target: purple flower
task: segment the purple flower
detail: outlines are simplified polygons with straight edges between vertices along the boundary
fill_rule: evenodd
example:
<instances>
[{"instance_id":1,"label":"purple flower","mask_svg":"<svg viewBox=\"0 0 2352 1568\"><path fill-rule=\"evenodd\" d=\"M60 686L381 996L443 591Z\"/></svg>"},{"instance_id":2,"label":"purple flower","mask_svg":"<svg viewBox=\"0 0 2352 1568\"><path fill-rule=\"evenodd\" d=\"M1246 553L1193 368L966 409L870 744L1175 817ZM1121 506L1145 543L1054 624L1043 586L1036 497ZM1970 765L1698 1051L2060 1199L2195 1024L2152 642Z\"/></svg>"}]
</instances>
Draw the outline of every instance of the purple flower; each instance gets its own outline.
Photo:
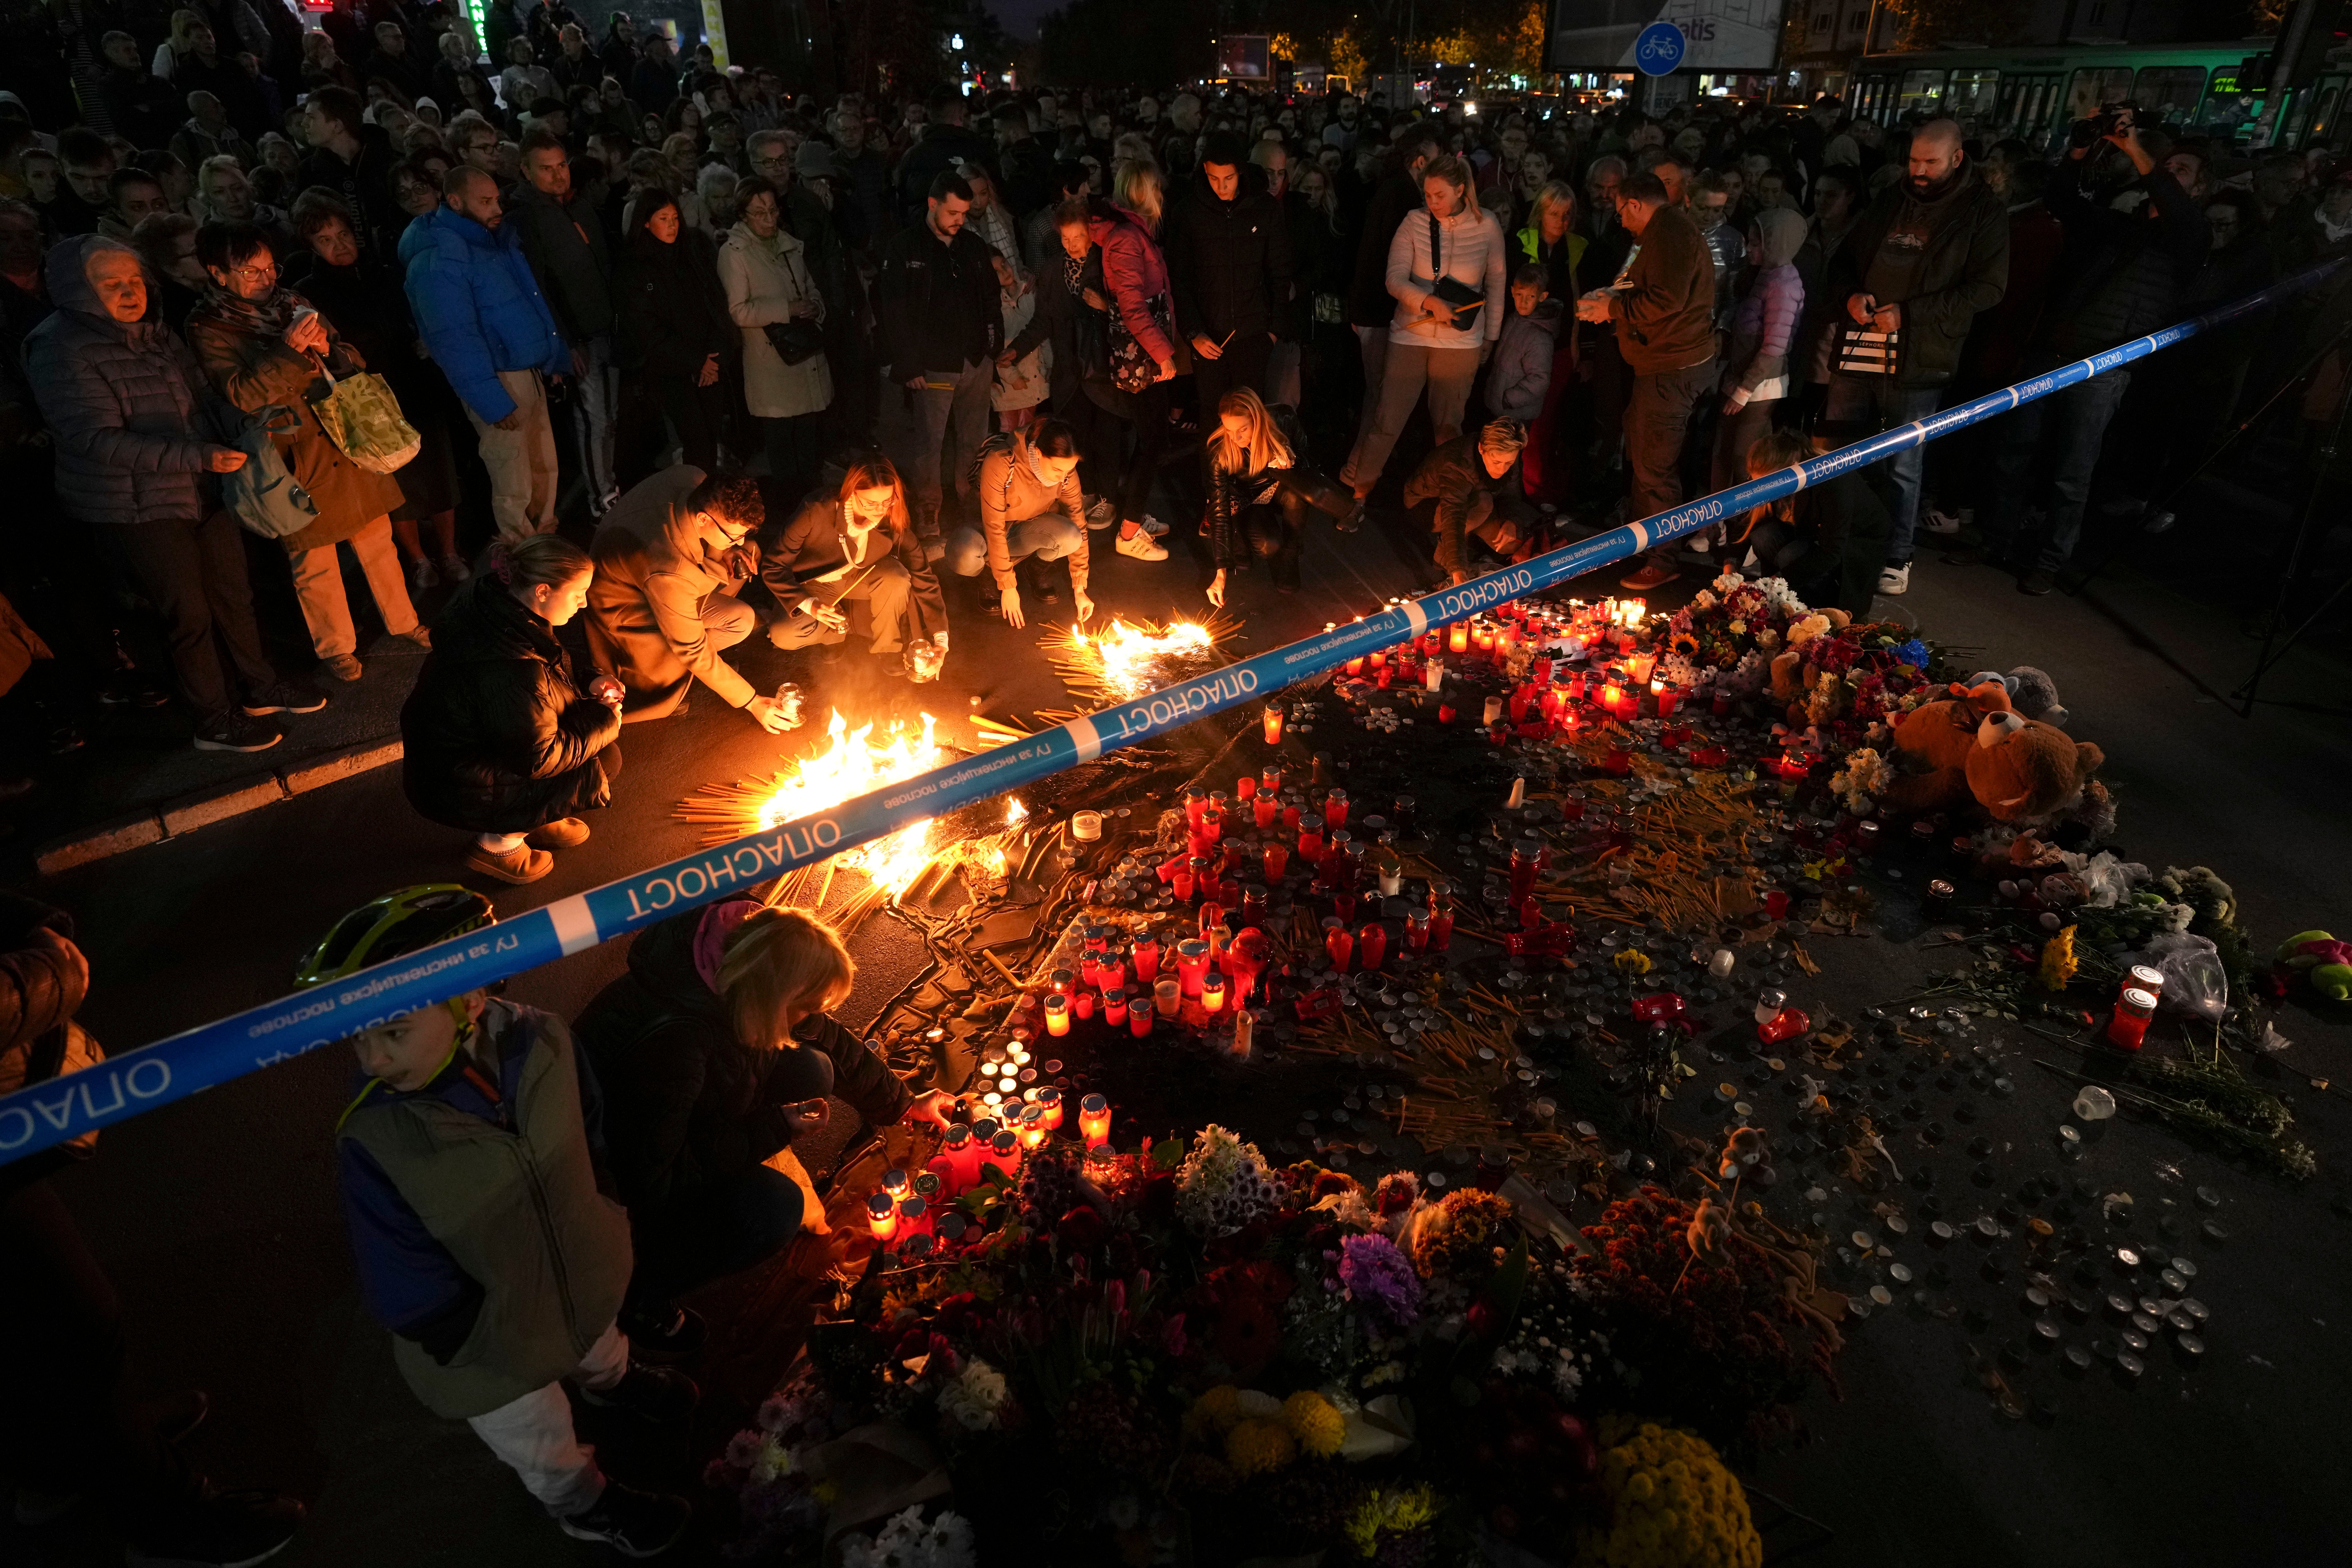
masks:
<instances>
[{"instance_id":1,"label":"purple flower","mask_svg":"<svg viewBox=\"0 0 2352 1568\"><path fill-rule=\"evenodd\" d=\"M1349 1236L1344 1241L1339 1276L1350 1299L1371 1322L1392 1333L1410 1327L1418 1318L1422 1286L1411 1262L1391 1239L1377 1234Z\"/></svg>"}]
</instances>

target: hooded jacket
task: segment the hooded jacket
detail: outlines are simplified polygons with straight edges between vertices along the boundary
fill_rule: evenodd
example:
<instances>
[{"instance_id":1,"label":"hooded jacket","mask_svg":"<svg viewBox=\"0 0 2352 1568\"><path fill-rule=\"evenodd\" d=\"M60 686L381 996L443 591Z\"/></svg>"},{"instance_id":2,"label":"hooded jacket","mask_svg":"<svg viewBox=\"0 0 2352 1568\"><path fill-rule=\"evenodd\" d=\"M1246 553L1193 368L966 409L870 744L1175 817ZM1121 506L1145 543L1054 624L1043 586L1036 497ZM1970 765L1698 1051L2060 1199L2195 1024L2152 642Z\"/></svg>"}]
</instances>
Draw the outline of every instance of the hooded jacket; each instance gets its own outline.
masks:
<instances>
[{"instance_id":1,"label":"hooded jacket","mask_svg":"<svg viewBox=\"0 0 2352 1568\"><path fill-rule=\"evenodd\" d=\"M1205 169L1194 173L1183 196L1171 209L1161 245L1173 287L1173 308L1178 332L1184 337L1206 336L1213 341L1245 333L1266 334L1274 329L1277 311L1287 303L1293 276L1291 249L1282 204L1266 193L1263 171L1245 162L1237 169L1239 186L1234 201L1220 200L1212 190Z\"/></svg>"},{"instance_id":2,"label":"hooded jacket","mask_svg":"<svg viewBox=\"0 0 2352 1568\"><path fill-rule=\"evenodd\" d=\"M786 1051L740 1041L723 999L704 977L696 957L701 923L723 904L682 913L645 929L629 947L627 972L602 989L579 1016L575 1025L606 1096L606 1140L611 1168L623 1201L636 1214L690 1205L735 1181L788 1145L793 1135L784 1107L828 1092L848 1102L870 1124L891 1125L905 1114L912 1097L883 1059L827 1017L812 1018L794 1032L799 1050Z\"/></svg>"},{"instance_id":3,"label":"hooded jacket","mask_svg":"<svg viewBox=\"0 0 2352 1568\"><path fill-rule=\"evenodd\" d=\"M1901 304L1902 347L1895 383L1904 388L1939 386L1951 380L1974 317L2003 298L2009 273L2009 223L2006 206L1982 182L1972 165L1962 165L1956 183L1931 200L1920 201L1900 180L1869 205L1830 262L1826 286L1832 320L1844 320L1845 301L1860 291L1893 233L1915 234L1919 253L1903 299L1886 302Z\"/></svg>"},{"instance_id":4,"label":"hooded jacket","mask_svg":"<svg viewBox=\"0 0 2352 1568\"><path fill-rule=\"evenodd\" d=\"M663 204L640 202L631 204L616 298L618 309L617 361L625 367L642 370L648 377L693 385L709 356L718 353L723 364L737 361L740 339L719 279L716 241L705 231L681 221L677 241L666 245L652 234L646 222Z\"/></svg>"},{"instance_id":5,"label":"hooded jacket","mask_svg":"<svg viewBox=\"0 0 2352 1568\"><path fill-rule=\"evenodd\" d=\"M1805 217L1789 209L1774 208L1759 212L1755 220L1762 237L1762 261L1733 310L1727 376L1731 383L1754 394L1760 385L1788 374L1790 343L1805 305L1804 284L1793 259L1808 235Z\"/></svg>"},{"instance_id":6,"label":"hooded jacket","mask_svg":"<svg viewBox=\"0 0 2352 1568\"><path fill-rule=\"evenodd\" d=\"M1547 298L1539 302L1532 315L1511 314L1505 325L1487 369L1486 402L1490 413L1496 416L1531 423L1542 412L1549 389L1564 307L1559 299Z\"/></svg>"},{"instance_id":7,"label":"hooded jacket","mask_svg":"<svg viewBox=\"0 0 2352 1568\"><path fill-rule=\"evenodd\" d=\"M54 310L27 334L24 353L26 373L56 446L54 489L60 509L79 522L113 524L201 519L216 506L217 486L209 467L209 452L222 444L206 383L194 354L181 339L154 318L126 326L107 316L87 279L84 258L101 248L136 254L118 242L89 236L56 244L46 257L45 273Z\"/></svg>"},{"instance_id":8,"label":"hooded jacket","mask_svg":"<svg viewBox=\"0 0 2352 1568\"><path fill-rule=\"evenodd\" d=\"M372 1078L362 1084L336 1132L340 1186L362 1293L372 1314L394 1334L394 1362L427 1409L448 1419L483 1416L567 1375L614 1322L633 1270L627 1217L598 1190L593 1159L601 1145L597 1087L559 1018L498 999L488 1003L477 1037L487 1051L452 1061L425 1088L404 1093Z\"/></svg>"},{"instance_id":9,"label":"hooded jacket","mask_svg":"<svg viewBox=\"0 0 2352 1568\"><path fill-rule=\"evenodd\" d=\"M472 832L518 833L608 803L611 789L597 755L618 737L621 723L615 710L582 694L571 676L566 654L551 626L520 601L494 576L484 573L461 585L434 621L434 644L402 712L404 787L411 805L427 820Z\"/></svg>"},{"instance_id":10,"label":"hooded jacket","mask_svg":"<svg viewBox=\"0 0 2352 1568\"><path fill-rule=\"evenodd\" d=\"M405 289L420 335L453 388L477 419L491 424L513 413L517 404L496 378L500 371L537 371L548 374L569 374L570 351L535 281L514 225L503 223L495 231L445 205L410 222L397 247L405 270Z\"/></svg>"}]
</instances>

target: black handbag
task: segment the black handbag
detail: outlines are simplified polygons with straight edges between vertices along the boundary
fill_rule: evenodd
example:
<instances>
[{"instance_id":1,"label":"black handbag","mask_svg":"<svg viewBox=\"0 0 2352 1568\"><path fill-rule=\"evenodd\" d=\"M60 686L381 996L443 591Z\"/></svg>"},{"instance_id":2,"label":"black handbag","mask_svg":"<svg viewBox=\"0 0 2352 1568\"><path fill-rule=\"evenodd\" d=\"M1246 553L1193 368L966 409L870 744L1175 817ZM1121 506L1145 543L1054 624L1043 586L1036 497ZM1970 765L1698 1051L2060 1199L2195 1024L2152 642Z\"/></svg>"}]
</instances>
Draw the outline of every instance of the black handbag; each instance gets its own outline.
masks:
<instances>
[{"instance_id":1,"label":"black handbag","mask_svg":"<svg viewBox=\"0 0 2352 1568\"><path fill-rule=\"evenodd\" d=\"M824 348L822 330L814 322L803 320L766 323L762 329L772 346L787 365L797 365L822 352Z\"/></svg>"},{"instance_id":2,"label":"black handbag","mask_svg":"<svg viewBox=\"0 0 2352 1568\"><path fill-rule=\"evenodd\" d=\"M1435 215L1427 216L1430 232L1430 246L1433 274L1435 280L1430 295L1454 308L1454 324L1457 329L1468 331L1475 326L1486 301L1484 292L1444 274L1442 256L1442 229Z\"/></svg>"}]
</instances>

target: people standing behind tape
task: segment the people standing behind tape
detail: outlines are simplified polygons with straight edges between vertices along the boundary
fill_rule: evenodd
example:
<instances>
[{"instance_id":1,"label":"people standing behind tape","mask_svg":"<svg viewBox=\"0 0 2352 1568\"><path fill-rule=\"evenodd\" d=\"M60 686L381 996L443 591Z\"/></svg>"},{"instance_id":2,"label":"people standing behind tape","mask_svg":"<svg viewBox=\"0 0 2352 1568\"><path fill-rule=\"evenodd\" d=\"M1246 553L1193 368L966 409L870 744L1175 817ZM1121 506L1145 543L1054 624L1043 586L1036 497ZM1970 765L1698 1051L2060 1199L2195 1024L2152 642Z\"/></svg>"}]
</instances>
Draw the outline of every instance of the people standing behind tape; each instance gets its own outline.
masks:
<instances>
[{"instance_id":1,"label":"people standing behind tape","mask_svg":"<svg viewBox=\"0 0 2352 1568\"><path fill-rule=\"evenodd\" d=\"M1122 466L1112 449L1112 467L1121 472L1115 490L1105 476L1103 496L1111 500L1119 528L1114 549L1145 561L1166 559L1167 550L1154 537L1168 530L1147 510L1170 433L1170 382L1176 373L1170 277L1158 239L1165 207L1160 171L1148 161L1123 157L1114 168L1110 200L1091 206L1088 236L1100 252L1106 289L1105 354L1087 367L1090 378L1100 373L1110 394L1102 407L1130 425L1132 443ZM1116 336L1124 334L1138 369L1148 363L1151 378L1135 392L1117 386L1108 354Z\"/></svg>"},{"instance_id":2,"label":"people standing behind tape","mask_svg":"<svg viewBox=\"0 0 2352 1568\"><path fill-rule=\"evenodd\" d=\"M491 508L499 536L511 539L555 527L556 454L546 395L546 378L569 373L571 353L537 285L516 229L506 225L497 184L491 177L462 163L447 172L442 206L411 222L399 242L408 298L426 349L447 378L474 425L491 486Z\"/></svg>"},{"instance_id":3,"label":"people standing behind tape","mask_svg":"<svg viewBox=\"0 0 2352 1568\"><path fill-rule=\"evenodd\" d=\"M1775 412L1795 389L1790 353L1805 306L1804 283L1792 259L1808 233L1804 217L1792 210L1776 207L1760 210L1748 227L1746 257L1748 272L1731 315L1728 350L1722 372L1723 408L1716 441L1711 485L1718 490L1748 478L1746 455L1771 425Z\"/></svg>"},{"instance_id":4,"label":"people standing behind tape","mask_svg":"<svg viewBox=\"0 0 2352 1568\"><path fill-rule=\"evenodd\" d=\"M466 859L469 868L513 884L537 881L552 870L551 851L584 843L591 831L578 813L605 806L620 766L621 682L607 674L578 679L554 630L570 622L586 603L593 570L588 552L552 534L492 544L484 572L460 586L435 619L436 643L401 713L404 788L411 805L426 820L477 835Z\"/></svg>"},{"instance_id":5,"label":"people standing behind tape","mask_svg":"<svg viewBox=\"0 0 2352 1568\"><path fill-rule=\"evenodd\" d=\"M1893 373L1859 373L1839 367L1840 349L1835 342L1825 416L1833 423L1860 423L1874 430L1897 427L1926 417L1940 406L1976 316L1999 302L2008 284L2010 225L2007 204L1987 186L1964 154L1958 123L1939 118L1918 127L1912 135L1906 176L1872 203L1831 261L1825 288L1843 308L1840 340L1854 329L1896 334ZM1922 447L1914 444L1887 460L1892 528L1879 591L1897 595L1907 591L1925 461Z\"/></svg>"},{"instance_id":6,"label":"people standing behind tape","mask_svg":"<svg viewBox=\"0 0 2352 1568\"><path fill-rule=\"evenodd\" d=\"M615 436L621 382L614 344L617 319L612 259L604 225L590 191L575 186L569 151L561 136L542 125L525 131L521 145L524 179L510 193L512 221L538 286L568 350L576 392L574 430L592 515L599 516L616 496Z\"/></svg>"},{"instance_id":7,"label":"people standing behind tape","mask_svg":"<svg viewBox=\"0 0 2352 1568\"><path fill-rule=\"evenodd\" d=\"M198 256L209 277L209 288L185 324L187 339L215 392L269 428L279 458L316 507L316 521L280 540L291 559L295 593L321 668L335 680L355 683L363 673L336 546L350 543L388 632L419 646L431 645L408 597L389 520L403 497L394 478L357 465L329 435L313 405L331 390L333 379L364 371L366 361L310 302L283 285L265 235L252 225L208 224L198 234Z\"/></svg>"},{"instance_id":8,"label":"people standing behind tape","mask_svg":"<svg viewBox=\"0 0 2352 1568\"><path fill-rule=\"evenodd\" d=\"M27 334L25 370L55 448L54 495L64 517L89 528L152 604L162 620L179 691L196 716L196 748L257 752L278 744L283 735L268 715L319 712L328 697L302 683L282 679L263 653L238 527L220 504L217 476L243 467L246 455L225 441L200 366L184 343L160 321L147 319L148 287L141 258L127 246L93 236L55 245L45 258L45 277L54 311ZM224 650L243 693L236 695L221 662Z\"/></svg>"},{"instance_id":9,"label":"people standing behind tape","mask_svg":"<svg viewBox=\"0 0 2352 1568\"><path fill-rule=\"evenodd\" d=\"M1205 593L1213 606L1223 608L1235 588L1233 580L1256 559L1265 560L1276 591L1286 595L1299 590L1298 564L1310 516L1318 510L1335 519L1348 515L1353 499L1316 469L1295 412L1286 405L1268 406L1250 387L1236 387L1223 394L1216 406L1217 423L1203 445L1206 504L1202 528L1215 572Z\"/></svg>"},{"instance_id":10,"label":"people standing behind tape","mask_svg":"<svg viewBox=\"0 0 2352 1568\"><path fill-rule=\"evenodd\" d=\"M1579 320L1613 325L1616 346L1632 377L1624 414L1626 454L1633 480L1626 517L1634 521L1671 509L1683 499L1679 466L1692 408L1715 387L1714 269L1710 250L1685 211L1670 204L1664 186L1652 174L1634 174L1618 191L1619 225L1635 241L1633 260L1615 284L1588 293L1577 302ZM1670 546L1659 546L1622 584L1643 591L1678 577Z\"/></svg>"},{"instance_id":11,"label":"people standing behind tape","mask_svg":"<svg viewBox=\"0 0 2352 1568\"><path fill-rule=\"evenodd\" d=\"M597 573L587 601L589 644L596 666L615 675L625 687L624 719L653 719L683 710L694 680L772 733L790 727L793 717L772 699L760 694L719 654L746 639L758 622L756 612L735 595L756 570L743 547L764 522L764 506L756 478L740 471L705 472L683 463L655 474L625 493L598 525L592 549Z\"/></svg>"},{"instance_id":12,"label":"people standing behind tape","mask_svg":"<svg viewBox=\"0 0 2352 1568\"><path fill-rule=\"evenodd\" d=\"M605 987L578 1015L577 1027L604 1092L612 1177L629 1215L637 1260L620 1322L635 1340L685 1353L705 1337L700 1317L677 1306L677 1298L700 1284L752 1267L789 1244L803 1228L825 1234L824 1207L791 1145L825 1128L835 1097L877 1129L919 1117L943 1126L947 1094L909 1090L881 1056L825 1014L848 1000L856 968L836 932L806 913L738 897L669 917L639 934L630 949L626 973Z\"/></svg>"},{"instance_id":13,"label":"people standing behind tape","mask_svg":"<svg viewBox=\"0 0 2352 1568\"><path fill-rule=\"evenodd\" d=\"M898 455L899 469L910 478L916 531L928 541L940 535L945 471L953 474L959 501L969 505L971 487L967 474L987 433L990 389L1002 339L999 286L992 249L966 226L972 192L962 177L949 168L932 178L920 218L898 231L883 246L876 299L887 378L898 384L905 449Z\"/></svg>"},{"instance_id":14,"label":"people standing behind tape","mask_svg":"<svg viewBox=\"0 0 2352 1568\"><path fill-rule=\"evenodd\" d=\"M577 1436L567 1382L584 1404L666 1426L685 1420L700 1393L682 1373L637 1363L617 1322L634 1265L626 1213L603 1192L604 1099L583 1056L560 1018L475 991L370 1026L352 1037L362 1082L334 1128L338 1186L366 1308L392 1336L394 1361L414 1395L437 1417L466 1422L570 1537L609 1543L633 1558L656 1556L676 1545L691 1522L691 1505L610 1480ZM490 902L461 886L440 884L402 889L345 915L301 964L298 986L326 985L488 925Z\"/></svg>"},{"instance_id":15,"label":"people standing behind tape","mask_svg":"<svg viewBox=\"0 0 2352 1568\"><path fill-rule=\"evenodd\" d=\"M1358 338L1362 371L1362 393L1355 439L1360 445L1377 414L1379 396L1397 307L1387 283L1391 242L1405 219L1423 208L1423 172L1440 152L1436 136L1418 127L1402 134L1387 153L1387 169L1369 196L1359 236L1346 308L1347 319Z\"/></svg>"},{"instance_id":16,"label":"people standing behind tape","mask_svg":"<svg viewBox=\"0 0 2352 1568\"><path fill-rule=\"evenodd\" d=\"M1425 392L1437 444L1444 445L1460 434L1473 381L1501 334L1507 300L1507 248L1497 220L1475 203L1468 167L1449 155L1428 163L1420 173L1424 209L1402 220L1389 241L1386 284L1395 305L1378 387L1376 413L1339 476L1360 502L1357 517L1341 526L1352 529L1415 405Z\"/></svg>"},{"instance_id":17,"label":"people standing behind tape","mask_svg":"<svg viewBox=\"0 0 2352 1568\"><path fill-rule=\"evenodd\" d=\"M2026 366L2030 373L2076 361L2137 338L2177 319L2177 303L2211 250L2209 220L2172 172L2154 162L2128 118L2118 126L2078 121L2072 146L2048 185L2043 200L2066 230L2067 254ZM2038 595L2051 592L2078 542L2084 507L2107 428L2129 385L2132 372L2119 366L2020 407L2011 415L1998 453L1996 501L1989 517L1981 517L1983 542L1958 552L1955 559L1989 561L2017 572L2020 591ZM2101 142L2119 149L2146 187L2149 200L2128 212L2098 201L2084 189L2087 153ZM2028 509L2040 501L2041 538L2025 525Z\"/></svg>"},{"instance_id":18,"label":"people standing behind tape","mask_svg":"<svg viewBox=\"0 0 2352 1568\"><path fill-rule=\"evenodd\" d=\"M848 635L845 604L863 601L871 619L870 652L880 657L905 654L909 666L943 659L950 640L944 596L920 541L913 534L903 483L887 458L876 451L853 455L837 489L811 495L782 526L762 531L761 569L762 580L786 613L769 629L772 642L782 650L843 642Z\"/></svg>"},{"instance_id":19,"label":"people standing behind tape","mask_svg":"<svg viewBox=\"0 0 2352 1568\"><path fill-rule=\"evenodd\" d=\"M835 382L824 348L827 308L807 265L806 246L782 225L782 194L770 181L756 177L743 183L737 191L739 219L718 251L718 273L731 321L739 331L745 407L758 428L769 465L773 495L783 506L795 505L814 485L823 454L822 420L835 395Z\"/></svg>"},{"instance_id":20,"label":"people standing behind tape","mask_svg":"<svg viewBox=\"0 0 2352 1568\"><path fill-rule=\"evenodd\" d=\"M1570 444L1562 437L1560 414L1564 398L1574 381L1580 359L1577 325L1566 317L1581 292L1579 270L1591 244L1577 227L1575 193L1570 184L1555 179L1540 185L1528 203L1527 225L1516 234L1517 259L1541 268L1543 293L1556 318L1549 374L1540 409L1526 418L1530 429L1522 459L1529 498L1556 505L1568 499Z\"/></svg>"},{"instance_id":21,"label":"people standing behind tape","mask_svg":"<svg viewBox=\"0 0 2352 1568\"><path fill-rule=\"evenodd\" d=\"M310 150L302 159L296 176L298 188L323 187L338 196L353 214L353 232L369 258L389 257L393 236L405 223L392 193L391 177L400 154L383 130L365 121L363 103L357 93L340 87L325 87L310 92L303 102L301 124Z\"/></svg>"},{"instance_id":22,"label":"people standing behind tape","mask_svg":"<svg viewBox=\"0 0 2352 1568\"><path fill-rule=\"evenodd\" d=\"M949 539L944 567L961 577L975 577L985 566L999 594L991 610L1016 630L1025 624L1024 580L1037 601L1050 607L1058 598L1040 569L1053 560L1067 560L1076 623L1090 619L1094 604L1087 592L1090 559L1076 434L1065 422L1047 417L1022 429L991 437L976 467L981 526L959 528Z\"/></svg>"}]
</instances>

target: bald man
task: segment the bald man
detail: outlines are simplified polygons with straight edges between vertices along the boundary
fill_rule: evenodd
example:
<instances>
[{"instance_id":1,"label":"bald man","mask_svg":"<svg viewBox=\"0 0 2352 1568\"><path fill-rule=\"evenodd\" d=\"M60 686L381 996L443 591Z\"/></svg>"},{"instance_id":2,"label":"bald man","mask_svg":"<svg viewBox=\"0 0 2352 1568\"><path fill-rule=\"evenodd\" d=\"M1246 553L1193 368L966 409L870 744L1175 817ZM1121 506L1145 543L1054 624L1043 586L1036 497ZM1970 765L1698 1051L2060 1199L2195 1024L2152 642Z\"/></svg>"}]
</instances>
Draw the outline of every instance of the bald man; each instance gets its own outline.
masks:
<instances>
[{"instance_id":1,"label":"bald man","mask_svg":"<svg viewBox=\"0 0 2352 1568\"><path fill-rule=\"evenodd\" d=\"M1829 390L1826 415L1832 422L1861 422L1874 430L1897 427L1926 417L1939 408L1975 315L2000 300L2009 278L2009 222L2004 202L1985 184L1964 153L1958 122L1941 118L1920 126L1913 135L1906 176L1872 203L1831 262L1825 287L1846 328L1896 334L1896 371L1892 374L1834 373ZM1913 447L1887 460L1892 522L1879 591L1893 594L1906 592L1920 497L1924 449Z\"/></svg>"},{"instance_id":2,"label":"bald man","mask_svg":"<svg viewBox=\"0 0 2352 1568\"><path fill-rule=\"evenodd\" d=\"M480 439L480 453L491 478L493 516L502 538L551 531L555 528L556 454L545 394L544 379L571 371L571 353L536 283L516 226L505 224L497 183L480 171L460 163L446 176L443 205L412 221L398 243L407 293L425 348L457 392Z\"/></svg>"}]
</instances>

